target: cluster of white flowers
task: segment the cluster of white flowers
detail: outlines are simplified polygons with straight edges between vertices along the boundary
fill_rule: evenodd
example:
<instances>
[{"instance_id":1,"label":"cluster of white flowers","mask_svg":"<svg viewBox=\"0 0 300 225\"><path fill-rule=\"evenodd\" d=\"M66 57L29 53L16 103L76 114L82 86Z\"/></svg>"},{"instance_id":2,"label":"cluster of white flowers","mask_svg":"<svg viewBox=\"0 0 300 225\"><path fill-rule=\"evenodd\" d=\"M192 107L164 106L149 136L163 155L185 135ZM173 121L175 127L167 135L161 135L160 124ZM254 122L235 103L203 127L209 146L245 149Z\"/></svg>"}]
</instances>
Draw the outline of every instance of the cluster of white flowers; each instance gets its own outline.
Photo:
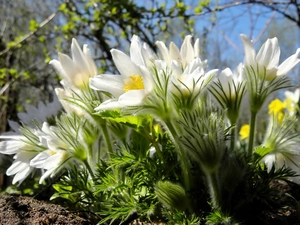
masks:
<instances>
[{"instance_id":1,"label":"cluster of white flowers","mask_svg":"<svg viewBox=\"0 0 300 225\"><path fill-rule=\"evenodd\" d=\"M147 44L142 43L138 36L133 36L130 48L130 56L116 49L111 50L112 57L119 74L97 74L97 67L91 56L89 48L85 44L82 51L75 39L72 40L71 50L72 58L64 54L59 53L59 60L54 60L50 62L62 77L61 83L63 87L55 90L58 97L68 115L75 115L90 122L97 124L94 113L109 110L121 109L121 110L142 108L146 106L156 110L156 115L163 121L166 117L165 113L174 114L184 107L191 111L199 100L203 90L209 90L227 112L230 123L235 123L237 118L241 99L245 92L246 83L250 76L244 76L247 72L246 68L256 71L257 79L262 79L267 90L269 84L278 77L286 75L299 61L300 49L278 66L280 51L276 38L268 39L256 55L252 42L246 35L241 35L245 50L245 63L240 65L232 72L228 67L217 75L218 69L207 70L207 61L200 60L199 39L192 46L192 36L187 35L179 49L174 43L170 43L169 48L160 40L156 44L160 53L156 55ZM44 123L42 127L27 129L27 135L0 136L4 141L0 142L0 153L15 155L13 164L7 171L7 175L15 175L13 183L22 182L35 168L47 171L42 175L40 182L49 176L55 175L57 171L75 160L86 160L85 151L89 148L88 144L79 147L71 144L67 141L68 137L62 137L55 127ZM69 136L77 137L82 136L79 125L78 130L70 131ZM161 102L163 102L165 112L161 112ZM94 93L101 93L100 97L93 96ZM270 160L267 160L267 165L271 167ZM33 111L28 107L28 112ZM22 115L22 120L27 119ZM93 140L98 140L96 136ZM296 154L300 154L298 149Z\"/></svg>"}]
</instances>

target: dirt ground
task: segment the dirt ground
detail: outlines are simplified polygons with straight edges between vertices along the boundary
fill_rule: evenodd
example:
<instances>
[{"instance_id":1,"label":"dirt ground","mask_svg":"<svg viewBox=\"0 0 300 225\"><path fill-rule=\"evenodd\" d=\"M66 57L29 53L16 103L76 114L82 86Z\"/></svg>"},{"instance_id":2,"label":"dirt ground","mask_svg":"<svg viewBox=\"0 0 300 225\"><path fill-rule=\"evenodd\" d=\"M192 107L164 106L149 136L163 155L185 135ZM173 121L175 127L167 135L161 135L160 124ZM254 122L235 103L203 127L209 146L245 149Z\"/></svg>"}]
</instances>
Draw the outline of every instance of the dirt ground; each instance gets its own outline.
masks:
<instances>
[{"instance_id":1,"label":"dirt ground","mask_svg":"<svg viewBox=\"0 0 300 225\"><path fill-rule=\"evenodd\" d=\"M58 205L52 204L44 201L40 201L30 197L20 196L4 195L0 195L0 224L3 225L90 225L94 224L85 219L84 219L73 213L68 211L62 207Z\"/></svg>"},{"instance_id":2,"label":"dirt ground","mask_svg":"<svg viewBox=\"0 0 300 225\"><path fill-rule=\"evenodd\" d=\"M87 219L80 217L79 213L71 212L67 210L61 206L45 201L38 200L31 197L13 195L1 194L0 197L0 225L93 225L97 224L92 222ZM267 213L265 216L269 218L272 225L300 225L300 214L293 209L287 207L274 214L275 213ZM150 223L142 222L138 220L130 221L123 225L162 225L165 223Z\"/></svg>"},{"instance_id":3,"label":"dirt ground","mask_svg":"<svg viewBox=\"0 0 300 225\"><path fill-rule=\"evenodd\" d=\"M81 217L77 214L69 211L63 208L62 206L50 203L46 201L37 200L31 197L13 195L1 194L0 197L0 225L93 225L97 224ZM135 220L127 224L130 225L154 225L154 223L150 223L140 222L139 220ZM163 225L163 223L155 223L155 225Z\"/></svg>"}]
</instances>

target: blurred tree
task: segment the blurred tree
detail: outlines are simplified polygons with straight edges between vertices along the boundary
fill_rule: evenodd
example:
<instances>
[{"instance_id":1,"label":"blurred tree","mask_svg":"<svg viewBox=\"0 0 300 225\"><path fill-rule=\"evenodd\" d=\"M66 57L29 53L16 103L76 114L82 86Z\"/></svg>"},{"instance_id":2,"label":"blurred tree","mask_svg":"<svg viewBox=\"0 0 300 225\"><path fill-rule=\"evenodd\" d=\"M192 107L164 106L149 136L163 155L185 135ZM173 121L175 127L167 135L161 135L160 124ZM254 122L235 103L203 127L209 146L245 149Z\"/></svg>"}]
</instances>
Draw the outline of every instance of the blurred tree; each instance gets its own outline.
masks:
<instances>
[{"instance_id":1,"label":"blurred tree","mask_svg":"<svg viewBox=\"0 0 300 225\"><path fill-rule=\"evenodd\" d=\"M53 69L48 63L53 58L57 57L57 51L69 53L71 38L75 37L81 44L88 43L99 69L98 73L115 72L110 53L111 48L127 50L132 35L136 34L155 51L155 40L160 40L180 42L182 36L191 33L201 38L203 59L207 58L211 67L216 67L222 69L230 65L236 66L234 59L237 53L233 53L232 48L239 50L239 54L244 53L233 37L242 28L247 29L250 37L261 37L270 23L275 19L280 19L285 18L297 27L300 28L300 4L295 0L232 0L224 1L202 0L147 0L143 1L133 0L93 0L89 1L79 0L22 0L16 1L0 0L0 119L1 117L0 132L8 129L6 123L7 119L16 120L16 114L27 101L35 105L39 100L51 101L54 87L59 85L58 78ZM262 16L270 18L264 18L265 26L257 28L258 24ZM245 22L245 17L248 17L247 24L237 25ZM275 18L274 13L278 16Z\"/></svg>"}]
</instances>

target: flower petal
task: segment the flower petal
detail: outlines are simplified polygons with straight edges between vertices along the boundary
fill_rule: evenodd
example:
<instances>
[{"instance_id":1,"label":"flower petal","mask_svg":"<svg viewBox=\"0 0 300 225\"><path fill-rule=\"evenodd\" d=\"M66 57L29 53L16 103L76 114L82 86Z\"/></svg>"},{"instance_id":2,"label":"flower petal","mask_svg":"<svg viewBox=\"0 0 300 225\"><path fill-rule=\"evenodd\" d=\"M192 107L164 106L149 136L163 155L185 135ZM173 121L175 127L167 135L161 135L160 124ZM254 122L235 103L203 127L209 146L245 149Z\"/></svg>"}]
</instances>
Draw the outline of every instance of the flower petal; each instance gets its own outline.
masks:
<instances>
[{"instance_id":1,"label":"flower petal","mask_svg":"<svg viewBox=\"0 0 300 225\"><path fill-rule=\"evenodd\" d=\"M45 150L47 151L44 151L40 153L36 156L30 161L30 165L31 167L40 168L44 168L44 165L47 159L51 156L48 152L49 152L49 150Z\"/></svg>"},{"instance_id":2,"label":"flower petal","mask_svg":"<svg viewBox=\"0 0 300 225\"><path fill-rule=\"evenodd\" d=\"M133 35L133 36L131 40L130 51L130 55L131 61L137 65L145 65L145 61L142 54L142 46L139 37L137 35Z\"/></svg>"},{"instance_id":3,"label":"flower petal","mask_svg":"<svg viewBox=\"0 0 300 225\"><path fill-rule=\"evenodd\" d=\"M132 106L141 105L144 99L147 94L145 90L132 90L125 93L119 97L119 102L121 105L128 106Z\"/></svg>"},{"instance_id":4,"label":"flower petal","mask_svg":"<svg viewBox=\"0 0 300 225\"><path fill-rule=\"evenodd\" d=\"M255 57L256 53L255 52L253 43L246 35L242 34L239 36L241 36L244 47L245 55L245 64L248 65L253 65L254 67L255 61Z\"/></svg>"},{"instance_id":5,"label":"flower petal","mask_svg":"<svg viewBox=\"0 0 300 225\"><path fill-rule=\"evenodd\" d=\"M66 79L69 83L73 84L75 82L73 82L77 73L81 71L78 71L78 67L76 65L70 57L64 54L60 53L58 53L59 59L61 66L65 72L65 74L61 74L61 75L65 75L64 79Z\"/></svg>"},{"instance_id":6,"label":"flower petal","mask_svg":"<svg viewBox=\"0 0 300 225\"><path fill-rule=\"evenodd\" d=\"M15 154L21 151L19 149L24 146L24 143L22 141L18 140L9 140L7 141L1 141L0 144L0 153L5 154L12 155L10 154Z\"/></svg>"},{"instance_id":7,"label":"flower petal","mask_svg":"<svg viewBox=\"0 0 300 225\"><path fill-rule=\"evenodd\" d=\"M169 52L165 44L161 41L156 41L156 45L158 48L161 54L161 56L165 62L169 65L171 60L170 60L169 56Z\"/></svg>"},{"instance_id":8,"label":"flower petal","mask_svg":"<svg viewBox=\"0 0 300 225\"><path fill-rule=\"evenodd\" d=\"M96 77L92 78L90 78L90 87L93 89L108 92L112 94L113 96L118 97L122 94L124 93L124 80L122 76L118 75L108 75L104 74L102 75L97 75Z\"/></svg>"},{"instance_id":9,"label":"flower petal","mask_svg":"<svg viewBox=\"0 0 300 225\"><path fill-rule=\"evenodd\" d=\"M129 56L118 50L114 49L112 49L111 52L113 59L114 62L118 70L123 77L124 80L132 75L140 75L140 72L137 66L131 60Z\"/></svg>"},{"instance_id":10,"label":"flower petal","mask_svg":"<svg viewBox=\"0 0 300 225\"><path fill-rule=\"evenodd\" d=\"M181 62L181 58L180 51L176 45L172 42L171 42L169 47L170 55L170 59L173 60L177 61L179 63Z\"/></svg>"},{"instance_id":11,"label":"flower petal","mask_svg":"<svg viewBox=\"0 0 300 225\"><path fill-rule=\"evenodd\" d=\"M118 101L118 99L110 99L102 103L97 107L93 110L97 111L100 111L112 109L121 108L122 106Z\"/></svg>"},{"instance_id":12,"label":"flower petal","mask_svg":"<svg viewBox=\"0 0 300 225\"><path fill-rule=\"evenodd\" d=\"M184 40L180 50L181 58L183 66L184 67L185 67L187 63L191 62L194 58L194 51L193 47L191 43L192 36L191 35L187 35Z\"/></svg>"},{"instance_id":13,"label":"flower petal","mask_svg":"<svg viewBox=\"0 0 300 225\"><path fill-rule=\"evenodd\" d=\"M91 56L91 54L90 50L86 44L83 47L83 52L85 56L86 61L87 61L89 73L90 77L93 77L97 75L97 68L93 59Z\"/></svg>"},{"instance_id":14,"label":"flower petal","mask_svg":"<svg viewBox=\"0 0 300 225\"><path fill-rule=\"evenodd\" d=\"M280 54L280 49L279 47L277 38L271 38L273 39L269 39L263 44L256 57L256 61L261 65L265 67L268 69L276 68L278 66Z\"/></svg>"},{"instance_id":15,"label":"flower petal","mask_svg":"<svg viewBox=\"0 0 300 225\"><path fill-rule=\"evenodd\" d=\"M72 58L75 64L81 71L81 73L85 73L89 71L88 64L85 58L85 56L82 51L77 41L73 37L71 47L71 52ZM88 74L85 75L89 76Z\"/></svg>"},{"instance_id":16,"label":"flower petal","mask_svg":"<svg viewBox=\"0 0 300 225\"><path fill-rule=\"evenodd\" d=\"M300 49L298 49L296 53L288 58L282 63L281 63L279 67L278 66L277 76L285 75L287 73L300 62L300 59L297 57L299 57Z\"/></svg>"},{"instance_id":17,"label":"flower petal","mask_svg":"<svg viewBox=\"0 0 300 225\"><path fill-rule=\"evenodd\" d=\"M64 70L60 62L61 61L56 60L52 60L48 63L51 64L53 66L58 74L65 78L67 77L67 75Z\"/></svg>"}]
</instances>

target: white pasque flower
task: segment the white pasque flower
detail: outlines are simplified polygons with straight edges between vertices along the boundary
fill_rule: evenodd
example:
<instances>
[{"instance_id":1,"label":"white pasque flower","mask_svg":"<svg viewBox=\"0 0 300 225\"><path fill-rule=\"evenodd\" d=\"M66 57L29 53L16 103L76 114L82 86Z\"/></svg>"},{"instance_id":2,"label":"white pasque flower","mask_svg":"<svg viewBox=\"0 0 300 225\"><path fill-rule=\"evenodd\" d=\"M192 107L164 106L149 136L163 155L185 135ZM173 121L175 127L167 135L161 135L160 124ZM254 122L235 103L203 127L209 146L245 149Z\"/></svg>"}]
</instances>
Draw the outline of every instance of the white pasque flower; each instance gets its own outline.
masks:
<instances>
[{"instance_id":1,"label":"white pasque flower","mask_svg":"<svg viewBox=\"0 0 300 225\"><path fill-rule=\"evenodd\" d=\"M51 60L50 63L57 71L63 78L62 82L64 86L73 87L81 89L87 86L89 82L89 77L94 77L97 73L97 69L94 60L92 59L90 51L86 44L84 45L82 50L75 39L73 37L71 47L71 51L72 59L68 56L58 52L59 60Z\"/></svg>"},{"instance_id":2,"label":"white pasque flower","mask_svg":"<svg viewBox=\"0 0 300 225\"><path fill-rule=\"evenodd\" d=\"M43 183L43 182L48 176L52 177L61 169L66 166L68 161L71 157L68 151L64 150L69 146L60 139L56 135L52 130L48 123L44 123L42 128L38 135L40 139L41 144L47 149L41 152L34 157L30 162L30 166L33 167L46 170L40 179L39 183Z\"/></svg>"},{"instance_id":3,"label":"white pasque flower","mask_svg":"<svg viewBox=\"0 0 300 225\"><path fill-rule=\"evenodd\" d=\"M255 152L262 156L261 161L265 163L267 167L267 171L270 172L274 164L276 170L284 166L288 167L299 175L300 175L300 169L299 165L300 159L300 149L299 147L300 139L298 134L293 132L296 121L285 118L281 122L273 115L271 116L265 138L261 146L256 148ZM295 182L300 183L299 177L297 178L292 178Z\"/></svg>"},{"instance_id":4,"label":"white pasque flower","mask_svg":"<svg viewBox=\"0 0 300 225\"><path fill-rule=\"evenodd\" d=\"M281 168L284 166L288 167L298 175L300 175L300 169L299 165L300 159L300 155L296 155L284 153L276 152L278 153L270 153L263 157L262 161L266 164L267 168L267 170L269 173L273 165L275 165L275 168ZM300 177L298 176L296 177L290 177L291 180L299 184L300 184Z\"/></svg>"},{"instance_id":5,"label":"white pasque flower","mask_svg":"<svg viewBox=\"0 0 300 225\"><path fill-rule=\"evenodd\" d=\"M243 76L243 65L241 64L240 63L233 73L230 68L225 68L227 69L222 70L218 77L219 83L221 84L222 88L222 92L228 100L229 99L234 99L241 93L238 93L238 88L245 80L245 78Z\"/></svg>"},{"instance_id":6,"label":"white pasque flower","mask_svg":"<svg viewBox=\"0 0 300 225\"><path fill-rule=\"evenodd\" d=\"M193 47L191 43L192 37L191 35L187 35L184 40L179 51L179 48L172 42L171 42L168 49L165 44L161 41L157 41L156 44L161 53L163 59L167 64L170 67L173 61L175 61L183 68L184 68L196 58L199 58L200 51L199 48L199 39L196 39L196 40Z\"/></svg>"},{"instance_id":7,"label":"white pasque flower","mask_svg":"<svg viewBox=\"0 0 300 225\"><path fill-rule=\"evenodd\" d=\"M209 82L217 71L218 71L218 69L214 69L207 72L206 73L203 67L203 64L200 58L196 58L191 61L191 62L187 64L186 68L182 72L178 63L174 62L171 65L171 69L172 77L171 79L173 83L176 87L175 90L179 89L181 93L189 93L189 92L198 94Z\"/></svg>"},{"instance_id":8,"label":"white pasque flower","mask_svg":"<svg viewBox=\"0 0 300 225\"><path fill-rule=\"evenodd\" d=\"M9 176L14 176L12 183L14 184L17 183L21 184L28 175L32 172L34 168L30 166L30 160L35 157L38 153L37 151L23 151L24 148L30 149L30 146L26 146L25 142L23 140L24 137L20 135L16 135L12 136L0 136L0 139L4 139L5 140L0 142L0 153L8 155L14 155L14 160L11 166L7 169L6 174Z\"/></svg>"},{"instance_id":9,"label":"white pasque flower","mask_svg":"<svg viewBox=\"0 0 300 225\"><path fill-rule=\"evenodd\" d=\"M245 66L251 66L254 70L258 70L258 76L262 78L265 76L265 80L269 81L277 77L277 76L281 76L286 74L294 67L299 63L300 59L299 60L300 48L296 50L296 53L291 56L278 66L279 62L280 54L280 50L277 38L268 39L261 47L257 54L254 48L253 41L249 39L246 35L241 34L241 36L245 51Z\"/></svg>"},{"instance_id":10,"label":"white pasque flower","mask_svg":"<svg viewBox=\"0 0 300 225\"><path fill-rule=\"evenodd\" d=\"M114 49L110 50L115 64L117 68L121 75L102 74L90 79L90 88L101 91L108 92L112 94L114 98L106 101L99 105L95 110L103 110L128 106L133 106L140 105L145 97L150 93L153 87L152 78L149 70L147 67L149 56L153 53L149 53L146 48L142 47L138 37L134 36L130 48L130 57L124 53L118 50Z\"/></svg>"}]
</instances>

